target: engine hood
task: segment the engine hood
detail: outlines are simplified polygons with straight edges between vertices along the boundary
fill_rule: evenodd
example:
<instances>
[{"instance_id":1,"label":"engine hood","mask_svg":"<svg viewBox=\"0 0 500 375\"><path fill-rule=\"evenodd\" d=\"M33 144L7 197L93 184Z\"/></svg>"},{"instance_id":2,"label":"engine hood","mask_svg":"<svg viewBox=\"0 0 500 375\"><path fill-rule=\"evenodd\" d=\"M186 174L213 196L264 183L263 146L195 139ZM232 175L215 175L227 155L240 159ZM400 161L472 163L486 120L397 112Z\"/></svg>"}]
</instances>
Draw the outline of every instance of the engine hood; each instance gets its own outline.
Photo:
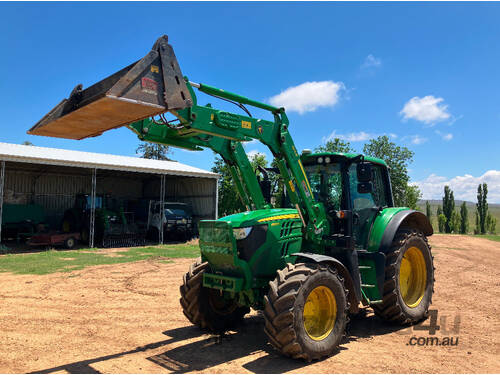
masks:
<instances>
[{"instance_id":1,"label":"engine hood","mask_svg":"<svg viewBox=\"0 0 500 375\"><path fill-rule=\"evenodd\" d=\"M229 223L231 227L236 228L241 227L245 227L269 223L270 222L287 219L301 220L296 209L278 208L276 209L264 209L252 211L248 211L227 216L218 219L218 221L224 221Z\"/></svg>"}]
</instances>

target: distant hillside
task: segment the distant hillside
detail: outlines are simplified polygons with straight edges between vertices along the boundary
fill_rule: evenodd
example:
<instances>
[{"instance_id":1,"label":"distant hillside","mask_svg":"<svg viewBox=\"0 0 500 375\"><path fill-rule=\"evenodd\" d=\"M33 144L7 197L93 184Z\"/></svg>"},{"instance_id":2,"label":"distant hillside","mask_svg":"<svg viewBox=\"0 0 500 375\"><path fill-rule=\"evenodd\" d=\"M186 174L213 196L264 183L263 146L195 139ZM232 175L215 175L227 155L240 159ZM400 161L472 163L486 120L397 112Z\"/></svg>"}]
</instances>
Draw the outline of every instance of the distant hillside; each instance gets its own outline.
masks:
<instances>
[{"instance_id":1,"label":"distant hillside","mask_svg":"<svg viewBox=\"0 0 500 375\"><path fill-rule=\"evenodd\" d=\"M473 232L475 225L475 219L476 203L474 202L466 201L466 205L468 209L469 227L469 231ZM431 210L432 214L431 221L435 231L437 231L437 223L436 214L438 206L442 206L442 200L428 200L431 206ZM488 207L490 214L496 218L497 218L497 233L500 232L500 204L490 204L489 202ZM426 200L418 200L418 206L420 207L421 211L425 213L426 209ZM463 201L459 200L455 200L455 208L458 212Z\"/></svg>"}]
</instances>

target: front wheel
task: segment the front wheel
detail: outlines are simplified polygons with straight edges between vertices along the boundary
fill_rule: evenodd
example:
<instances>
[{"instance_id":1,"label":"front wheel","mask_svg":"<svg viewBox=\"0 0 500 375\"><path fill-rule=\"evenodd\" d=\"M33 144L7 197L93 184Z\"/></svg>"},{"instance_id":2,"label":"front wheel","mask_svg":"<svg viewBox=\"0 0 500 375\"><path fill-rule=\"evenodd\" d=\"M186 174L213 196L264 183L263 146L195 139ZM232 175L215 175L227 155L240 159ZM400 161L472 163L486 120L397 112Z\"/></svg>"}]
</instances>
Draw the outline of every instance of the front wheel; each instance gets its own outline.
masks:
<instances>
[{"instance_id":1,"label":"front wheel","mask_svg":"<svg viewBox=\"0 0 500 375\"><path fill-rule=\"evenodd\" d=\"M412 229L398 229L389 251L386 255L386 263L383 302L372 306L376 315L387 321L403 324L416 323L427 317L429 307L432 301L434 278L433 258L431 253L431 249L424 234L420 231Z\"/></svg>"},{"instance_id":2,"label":"front wheel","mask_svg":"<svg viewBox=\"0 0 500 375\"><path fill-rule=\"evenodd\" d=\"M301 358L309 361L331 355L337 348L345 332L348 306L347 299L347 292L344 287L343 282L335 270L325 265L310 263L300 263L295 265L289 264L283 270L279 270L276 278L269 283L269 292L264 298L264 305L265 331L272 345L284 355L294 358Z\"/></svg>"},{"instance_id":3,"label":"front wheel","mask_svg":"<svg viewBox=\"0 0 500 375\"><path fill-rule=\"evenodd\" d=\"M238 305L234 300L226 299L221 294L219 290L203 287L203 273L208 269L208 263L198 260L190 266L190 270L183 276L183 283L180 287L180 292L181 296L180 301L184 315L188 318L190 322L198 326L211 332L221 333L234 328L240 324L245 314L249 312L248 307Z\"/></svg>"}]
</instances>

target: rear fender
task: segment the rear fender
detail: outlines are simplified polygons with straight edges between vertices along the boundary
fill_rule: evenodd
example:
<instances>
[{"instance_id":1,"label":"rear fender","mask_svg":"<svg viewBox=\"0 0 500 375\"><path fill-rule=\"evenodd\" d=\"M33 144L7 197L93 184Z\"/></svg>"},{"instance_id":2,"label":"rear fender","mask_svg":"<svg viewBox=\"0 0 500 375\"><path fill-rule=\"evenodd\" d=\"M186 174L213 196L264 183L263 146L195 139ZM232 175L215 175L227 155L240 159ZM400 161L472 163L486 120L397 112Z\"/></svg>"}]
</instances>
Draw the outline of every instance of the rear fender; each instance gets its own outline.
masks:
<instances>
[{"instance_id":1,"label":"rear fender","mask_svg":"<svg viewBox=\"0 0 500 375\"><path fill-rule=\"evenodd\" d=\"M349 272L345 266L338 260L334 258L329 256L311 253L304 253L301 252L297 253L291 254L291 256L297 257L296 262L310 262L326 264L331 267L337 270L340 276L343 278L346 289L349 291L348 296L348 300L350 304L349 308L349 312L355 314L359 311L359 300L356 294L353 280Z\"/></svg>"},{"instance_id":2,"label":"rear fender","mask_svg":"<svg viewBox=\"0 0 500 375\"><path fill-rule=\"evenodd\" d=\"M370 252L381 252L386 253L390 247L397 231L401 227L413 228L421 231L427 236L433 235L433 228L425 214L418 211L405 208L387 208L379 214L374 223L371 231L367 249Z\"/></svg>"},{"instance_id":3,"label":"rear fender","mask_svg":"<svg viewBox=\"0 0 500 375\"><path fill-rule=\"evenodd\" d=\"M393 241L396 233L400 227L413 228L422 231L427 236L433 235L433 228L427 216L421 212L413 210L406 210L398 213L393 217L387 226L381 239L379 251L386 253L388 252Z\"/></svg>"}]
</instances>

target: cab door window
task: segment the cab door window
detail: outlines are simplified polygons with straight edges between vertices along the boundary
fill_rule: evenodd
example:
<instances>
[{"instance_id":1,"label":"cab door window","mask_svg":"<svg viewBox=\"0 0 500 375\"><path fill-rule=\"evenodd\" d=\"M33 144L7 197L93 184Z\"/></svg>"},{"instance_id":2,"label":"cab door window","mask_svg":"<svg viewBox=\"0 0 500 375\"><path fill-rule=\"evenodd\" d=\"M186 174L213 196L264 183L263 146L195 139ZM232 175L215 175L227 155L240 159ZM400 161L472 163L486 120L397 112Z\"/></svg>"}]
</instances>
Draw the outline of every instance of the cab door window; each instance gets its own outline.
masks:
<instances>
[{"instance_id":1,"label":"cab door window","mask_svg":"<svg viewBox=\"0 0 500 375\"><path fill-rule=\"evenodd\" d=\"M378 208L388 206L386 184L384 184L384 174L381 166L376 165L372 165L372 180L373 190L369 193L359 193L357 189L358 183L356 170L357 164L355 163L349 167L349 180L351 200L353 215L353 231L355 238L356 247L361 248L365 248L372 225L378 213Z\"/></svg>"},{"instance_id":2,"label":"cab door window","mask_svg":"<svg viewBox=\"0 0 500 375\"><path fill-rule=\"evenodd\" d=\"M384 183L385 179L385 175L382 167L377 165L372 165L373 181L372 179L373 186L373 190L372 194L374 202L377 207L388 207L388 202L387 197L388 197L386 184Z\"/></svg>"}]
</instances>

